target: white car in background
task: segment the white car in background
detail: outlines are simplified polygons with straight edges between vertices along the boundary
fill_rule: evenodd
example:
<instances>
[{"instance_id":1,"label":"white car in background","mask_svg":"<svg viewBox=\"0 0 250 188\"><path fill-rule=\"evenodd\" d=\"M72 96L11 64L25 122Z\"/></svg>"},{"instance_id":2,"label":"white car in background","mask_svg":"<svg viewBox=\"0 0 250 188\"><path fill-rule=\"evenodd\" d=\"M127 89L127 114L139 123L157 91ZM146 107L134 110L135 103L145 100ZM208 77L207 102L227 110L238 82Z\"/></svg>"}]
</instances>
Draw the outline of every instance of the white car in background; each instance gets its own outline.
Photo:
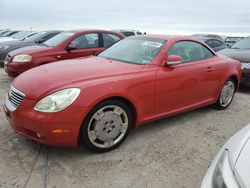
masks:
<instances>
[{"instance_id":1,"label":"white car in background","mask_svg":"<svg viewBox=\"0 0 250 188\"><path fill-rule=\"evenodd\" d=\"M19 32L18 32L9 37L0 37L0 42L13 41L17 40L21 40L25 39L25 38L30 36L34 34L35 34L35 32L29 31L21 31Z\"/></svg>"},{"instance_id":2,"label":"white car in background","mask_svg":"<svg viewBox=\"0 0 250 188\"><path fill-rule=\"evenodd\" d=\"M204 178L202 183L201 188L250 188L250 125L249 125L242 129L229 139L226 143L221 149L216 156L209 168Z\"/></svg>"},{"instance_id":3,"label":"white car in background","mask_svg":"<svg viewBox=\"0 0 250 188\"><path fill-rule=\"evenodd\" d=\"M112 31L121 33L122 34L127 37L139 35L143 35L141 34L143 33L137 30L133 30L122 29L118 30L112 30Z\"/></svg>"}]
</instances>

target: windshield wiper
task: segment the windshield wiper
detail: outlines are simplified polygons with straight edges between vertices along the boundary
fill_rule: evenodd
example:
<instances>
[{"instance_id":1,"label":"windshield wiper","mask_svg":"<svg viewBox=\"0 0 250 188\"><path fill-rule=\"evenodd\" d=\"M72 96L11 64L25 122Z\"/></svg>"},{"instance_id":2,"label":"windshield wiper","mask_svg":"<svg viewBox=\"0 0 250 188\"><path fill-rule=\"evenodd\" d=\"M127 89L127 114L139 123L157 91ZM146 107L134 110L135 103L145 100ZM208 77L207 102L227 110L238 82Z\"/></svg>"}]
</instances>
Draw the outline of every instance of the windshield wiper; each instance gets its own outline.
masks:
<instances>
[{"instance_id":1,"label":"windshield wiper","mask_svg":"<svg viewBox=\"0 0 250 188\"><path fill-rule=\"evenodd\" d=\"M231 49L239 49L241 48L235 47L231 47Z\"/></svg>"}]
</instances>

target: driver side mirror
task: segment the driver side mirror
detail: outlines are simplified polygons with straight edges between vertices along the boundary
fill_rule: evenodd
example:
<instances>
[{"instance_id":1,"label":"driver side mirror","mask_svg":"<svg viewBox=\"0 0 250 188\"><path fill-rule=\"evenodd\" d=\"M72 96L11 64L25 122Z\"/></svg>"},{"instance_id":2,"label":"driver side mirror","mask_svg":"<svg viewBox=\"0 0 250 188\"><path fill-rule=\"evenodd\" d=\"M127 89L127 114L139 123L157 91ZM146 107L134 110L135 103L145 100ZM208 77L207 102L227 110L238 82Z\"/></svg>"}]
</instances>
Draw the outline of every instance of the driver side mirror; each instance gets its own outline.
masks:
<instances>
[{"instance_id":1,"label":"driver side mirror","mask_svg":"<svg viewBox=\"0 0 250 188\"><path fill-rule=\"evenodd\" d=\"M67 45L66 50L71 51L71 50L75 50L76 49L76 45L74 44L68 44L68 47Z\"/></svg>"},{"instance_id":2,"label":"driver side mirror","mask_svg":"<svg viewBox=\"0 0 250 188\"><path fill-rule=\"evenodd\" d=\"M170 56L166 55L165 59L164 59L166 67L167 66L172 67L179 64L183 63L183 61L181 57L177 55L168 55Z\"/></svg>"}]
</instances>

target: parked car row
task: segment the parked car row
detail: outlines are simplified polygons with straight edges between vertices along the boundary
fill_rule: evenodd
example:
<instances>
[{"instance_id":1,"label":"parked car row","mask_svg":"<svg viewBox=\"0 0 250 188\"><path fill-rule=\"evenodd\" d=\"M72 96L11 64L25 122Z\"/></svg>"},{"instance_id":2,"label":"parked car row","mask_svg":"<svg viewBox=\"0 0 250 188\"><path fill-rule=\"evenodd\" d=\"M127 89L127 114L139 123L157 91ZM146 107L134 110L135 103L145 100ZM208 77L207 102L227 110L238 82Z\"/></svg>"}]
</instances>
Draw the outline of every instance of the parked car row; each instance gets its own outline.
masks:
<instances>
[{"instance_id":1,"label":"parked car row","mask_svg":"<svg viewBox=\"0 0 250 188\"><path fill-rule=\"evenodd\" d=\"M213 50L217 52L218 51L226 48L230 48L236 43L245 38L243 37L224 37L225 39L224 38L218 35L210 34L195 34L191 36L198 38L202 40L210 46Z\"/></svg>"},{"instance_id":2,"label":"parked car row","mask_svg":"<svg viewBox=\"0 0 250 188\"><path fill-rule=\"evenodd\" d=\"M30 46L38 44L41 44L49 39L62 32L63 31L45 31L41 32L36 32L31 35L28 36L23 39L15 41L11 40L12 41L0 42L0 63L2 63L2 65L4 61L7 56L8 53L12 51L23 47Z\"/></svg>"},{"instance_id":3,"label":"parked car row","mask_svg":"<svg viewBox=\"0 0 250 188\"><path fill-rule=\"evenodd\" d=\"M89 56L96 55L102 51L106 48L112 45L118 41L124 38L124 35L115 32L102 30L73 30L62 32L51 38L50 37L56 33L48 35L44 42L40 40L40 44L38 45L29 46L17 49L8 53L4 62L4 67L9 76L14 77L32 68L48 63L61 60L76 58ZM6 56L6 49L4 54ZM50 39L46 40L49 36ZM25 45L22 42L21 45Z\"/></svg>"}]
</instances>

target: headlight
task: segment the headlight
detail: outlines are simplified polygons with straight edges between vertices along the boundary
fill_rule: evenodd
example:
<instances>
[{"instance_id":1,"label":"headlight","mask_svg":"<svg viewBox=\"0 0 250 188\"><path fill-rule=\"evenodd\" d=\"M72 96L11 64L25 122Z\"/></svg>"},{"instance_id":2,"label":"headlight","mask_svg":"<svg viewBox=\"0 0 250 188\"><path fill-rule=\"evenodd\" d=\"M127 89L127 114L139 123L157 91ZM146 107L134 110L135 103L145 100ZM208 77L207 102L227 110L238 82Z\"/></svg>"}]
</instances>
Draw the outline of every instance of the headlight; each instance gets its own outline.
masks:
<instances>
[{"instance_id":1,"label":"headlight","mask_svg":"<svg viewBox=\"0 0 250 188\"><path fill-rule=\"evenodd\" d=\"M9 48L9 46L2 46L1 45L0 50L3 51Z\"/></svg>"},{"instance_id":2,"label":"headlight","mask_svg":"<svg viewBox=\"0 0 250 188\"><path fill-rule=\"evenodd\" d=\"M14 62L30 62L32 60L32 56L28 55L16 55L18 56L14 56L13 61Z\"/></svg>"},{"instance_id":3,"label":"headlight","mask_svg":"<svg viewBox=\"0 0 250 188\"><path fill-rule=\"evenodd\" d=\"M235 178L232 170L230 164L227 150L224 150L224 151L220 157L216 166L213 176L213 188L237 188L239 187L237 182Z\"/></svg>"},{"instance_id":4,"label":"headlight","mask_svg":"<svg viewBox=\"0 0 250 188\"><path fill-rule=\"evenodd\" d=\"M70 89L65 89L54 93L40 100L36 105L34 109L34 110L42 112L47 112L49 113L61 111L69 106L76 100L80 93L80 89L78 88L68 88Z\"/></svg>"}]
</instances>

